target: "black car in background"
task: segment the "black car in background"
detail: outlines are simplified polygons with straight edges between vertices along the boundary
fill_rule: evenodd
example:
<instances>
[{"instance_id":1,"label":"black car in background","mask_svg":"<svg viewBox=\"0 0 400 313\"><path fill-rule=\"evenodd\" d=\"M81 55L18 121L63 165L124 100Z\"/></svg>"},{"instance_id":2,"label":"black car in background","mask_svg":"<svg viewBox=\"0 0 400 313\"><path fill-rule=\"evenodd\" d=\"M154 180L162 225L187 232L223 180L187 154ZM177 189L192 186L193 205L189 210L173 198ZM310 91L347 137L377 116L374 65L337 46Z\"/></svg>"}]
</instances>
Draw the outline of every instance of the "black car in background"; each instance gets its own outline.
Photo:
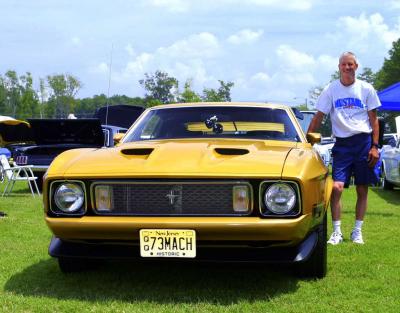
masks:
<instances>
[{"instance_id":1,"label":"black car in background","mask_svg":"<svg viewBox=\"0 0 400 313\"><path fill-rule=\"evenodd\" d=\"M134 122L145 109L139 106L123 105L115 105L99 108L92 118L64 119L28 119L27 122L15 120L0 123L0 144L10 150L14 162L18 165L33 165L32 169L34 173L38 178L38 185L41 186L43 176L50 164L56 156L65 151L70 149L112 147L114 144L113 136L118 133L124 133Z\"/></svg>"},{"instance_id":2,"label":"black car in background","mask_svg":"<svg viewBox=\"0 0 400 313\"><path fill-rule=\"evenodd\" d=\"M14 161L17 165L24 165L28 164L33 166L32 170L38 178L38 185L41 185L42 178L53 159L58 155L66 150L80 148L99 148L104 146L104 134L99 119L27 119L30 126L30 138L33 143L29 144L23 144L15 145L11 150Z\"/></svg>"},{"instance_id":3,"label":"black car in background","mask_svg":"<svg viewBox=\"0 0 400 313\"><path fill-rule=\"evenodd\" d=\"M121 133L125 133L129 128L143 112L145 108L140 106L126 105L115 105L111 106L102 107L96 110L93 117L99 119L102 125L103 130L104 134L104 145L108 147L114 146L114 142L113 138L115 134Z\"/></svg>"}]
</instances>

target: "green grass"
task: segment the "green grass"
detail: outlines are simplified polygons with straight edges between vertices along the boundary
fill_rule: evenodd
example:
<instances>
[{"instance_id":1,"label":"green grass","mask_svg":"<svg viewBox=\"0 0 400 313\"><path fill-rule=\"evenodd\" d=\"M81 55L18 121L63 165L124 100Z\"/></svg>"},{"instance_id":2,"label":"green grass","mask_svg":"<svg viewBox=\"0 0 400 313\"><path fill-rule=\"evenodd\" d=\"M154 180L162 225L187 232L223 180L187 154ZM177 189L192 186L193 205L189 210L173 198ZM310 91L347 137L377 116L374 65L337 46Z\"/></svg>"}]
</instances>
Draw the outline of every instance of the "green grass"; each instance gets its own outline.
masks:
<instances>
[{"instance_id":1,"label":"green grass","mask_svg":"<svg viewBox=\"0 0 400 313\"><path fill-rule=\"evenodd\" d=\"M365 246L357 246L348 240L354 220L355 189L351 188L345 191L343 202L344 207L342 227L346 240L342 245L328 248L328 276L321 280L300 280L293 276L287 268L276 266L187 264L167 263L109 262L90 272L65 275L61 273L55 260L48 256L47 250L51 235L44 222L41 199L32 197L20 184L16 193L9 197L0 198L0 211L7 213L7 218L0 218L0 312L231 312L398 312L400 307L400 242L399 238L400 214L400 190L384 191L374 188L370 190L369 208L364 225Z\"/></svg>"}]
</instances>

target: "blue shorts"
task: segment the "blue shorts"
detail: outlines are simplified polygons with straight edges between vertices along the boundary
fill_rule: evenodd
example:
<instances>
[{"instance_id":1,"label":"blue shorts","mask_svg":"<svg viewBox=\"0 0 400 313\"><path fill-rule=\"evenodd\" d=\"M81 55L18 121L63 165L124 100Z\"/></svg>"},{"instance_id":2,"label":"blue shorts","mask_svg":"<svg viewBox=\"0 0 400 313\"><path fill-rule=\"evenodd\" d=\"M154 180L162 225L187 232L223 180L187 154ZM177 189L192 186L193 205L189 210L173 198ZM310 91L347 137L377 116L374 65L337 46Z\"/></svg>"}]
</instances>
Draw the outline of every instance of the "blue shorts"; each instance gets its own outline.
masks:
<instances>
[{"instance_id":1,"label":"blue shorts","mask_svg":"<svg viewBox=\"0 0 400 313\"><path fill-rule=\"evenodd\" d=\"M378 177L373 168L368 167L368 154L371 147L371 134L362 133L346 138L337 138L334 146L332 149L332 155L333 159L332 172L333 180L345 183L346 185L350 180L351 176L354 176L354 181L355 185L363 185L376 184L378 181Z\"/></svg>"}]
</instances>

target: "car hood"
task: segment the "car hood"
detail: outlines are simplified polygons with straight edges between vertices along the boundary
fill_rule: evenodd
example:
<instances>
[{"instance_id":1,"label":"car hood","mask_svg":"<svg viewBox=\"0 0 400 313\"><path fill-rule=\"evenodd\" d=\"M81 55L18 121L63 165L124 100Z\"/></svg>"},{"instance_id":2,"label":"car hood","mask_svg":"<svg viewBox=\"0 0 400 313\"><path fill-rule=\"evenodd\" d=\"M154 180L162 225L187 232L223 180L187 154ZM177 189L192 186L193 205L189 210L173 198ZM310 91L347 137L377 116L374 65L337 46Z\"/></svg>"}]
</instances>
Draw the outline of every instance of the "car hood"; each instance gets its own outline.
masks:
<instances>
[{"instance_id":1,"label":"car hood","mask_svg":"<svg viewBox=\"0 0 400 313\"><path fill-rule=\"evenodd\" d=\"M99 119L27 119L32 129L33 134L33 138L37 145L72 144L83 144L101 146L104 144L104 136Z\"/></svg>"},{"instance_id":2,"label":"car hood","mask_svg":"<svg viewBox=\"0 0 400 313\"><path fill-rule=\"evenodd\" d=\"M296 147L296 143L265 141L226 141L216 141L172 140L155 142L127 143L114 148L72 150L65 152L55 159L48 173L50 176L93 177L91 178L108 177L169 177L240 177L246 175L250 177L281 177L284 164L290 150Z\"/></svg>"},{"instance_id":3,"label":"car hood","mask_svg":"<svg viewBox=\"0 0 400 313\"><path fill-rule=\"evenodd\" d=\"M33 135L32 130L28 122L12 119L10 119L0 121L0 146L5 146L11 144L33 142Z\"/></svg>"}]
</instances>

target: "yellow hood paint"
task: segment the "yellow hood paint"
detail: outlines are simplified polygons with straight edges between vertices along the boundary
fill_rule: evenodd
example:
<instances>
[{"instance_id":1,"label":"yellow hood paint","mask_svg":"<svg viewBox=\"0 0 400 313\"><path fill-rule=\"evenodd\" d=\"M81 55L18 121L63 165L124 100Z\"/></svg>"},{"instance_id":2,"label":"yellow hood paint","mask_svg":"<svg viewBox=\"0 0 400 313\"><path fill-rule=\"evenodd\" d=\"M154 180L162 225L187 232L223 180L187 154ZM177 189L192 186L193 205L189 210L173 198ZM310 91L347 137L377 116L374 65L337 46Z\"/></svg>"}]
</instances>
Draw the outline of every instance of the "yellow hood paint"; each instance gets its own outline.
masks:
<instances>
[{"instance_id":1,"label":"yellow hood paint","mask_svg":"<svg viewBox=\"0 0 400 313\"><path fill-rule=\"evenodd\" d=\"M58 156L53 162L48 173L48 177L100 177L107 178L116 177L120 178L137 177L256 177L280 177L288 153L298 145L294 142L274 141L224 140L184 140L149 141L145 142L127 143L114 148L90 149L78 149L65 152ZM250 152L243 155L222 155L216 152L215 148L244 149ZM122 151L126 149L142 149L145 148L154 149L149 155L126 155ZM296 167L301 169L300 162L305 160L294 155L291 161L293 165L293 171L297 173ZM311 150L304 147L301 151Z\"/></svg>"}]
</instances>

